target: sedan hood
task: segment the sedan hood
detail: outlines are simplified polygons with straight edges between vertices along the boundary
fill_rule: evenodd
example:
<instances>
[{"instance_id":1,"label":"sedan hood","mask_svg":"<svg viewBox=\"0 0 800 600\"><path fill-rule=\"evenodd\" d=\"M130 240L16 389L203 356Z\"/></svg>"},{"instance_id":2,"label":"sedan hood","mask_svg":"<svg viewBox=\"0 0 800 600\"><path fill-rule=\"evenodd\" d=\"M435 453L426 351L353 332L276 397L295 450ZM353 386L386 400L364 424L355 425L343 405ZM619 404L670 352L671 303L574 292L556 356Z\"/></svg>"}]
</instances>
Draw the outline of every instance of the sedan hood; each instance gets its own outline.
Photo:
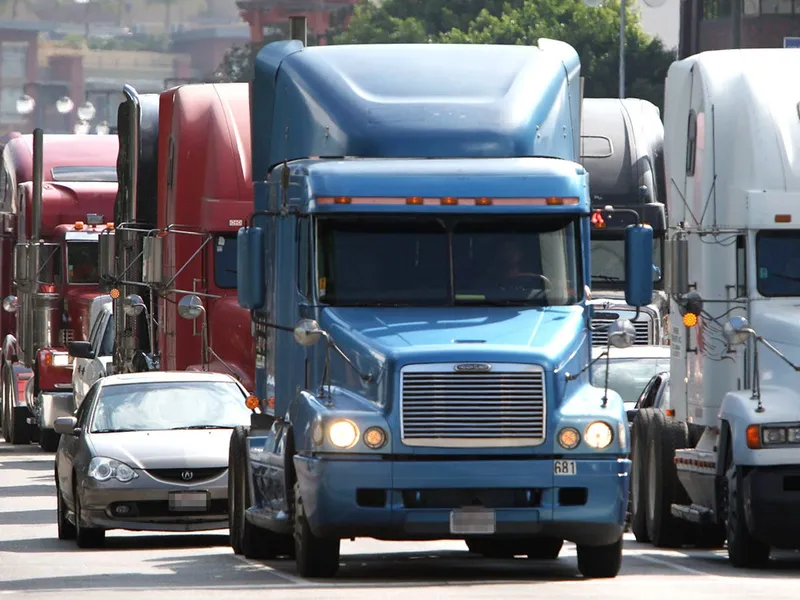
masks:
<instances>
[{"instance_id":1,"label":"sedan hood","mask_svg":"<svg viewBox=\"0 0 800 600\"><path fill-rule=\"evenodd\" d=\"M216 429L212 430L186 430L98 433L90 434L89 443L93 451L93 455L116 459L138 469L187 468L207 468L227 466L230 438L233 429Z\"/></svg>"}]
</instances>

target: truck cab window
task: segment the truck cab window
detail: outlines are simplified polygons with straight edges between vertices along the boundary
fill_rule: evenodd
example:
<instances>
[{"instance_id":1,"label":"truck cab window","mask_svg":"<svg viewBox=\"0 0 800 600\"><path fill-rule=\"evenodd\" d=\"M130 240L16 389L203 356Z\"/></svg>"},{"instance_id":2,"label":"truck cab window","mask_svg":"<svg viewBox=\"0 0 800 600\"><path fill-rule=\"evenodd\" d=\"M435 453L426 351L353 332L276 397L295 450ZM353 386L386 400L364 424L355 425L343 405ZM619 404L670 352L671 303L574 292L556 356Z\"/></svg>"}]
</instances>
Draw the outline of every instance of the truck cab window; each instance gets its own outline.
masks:
<instances>
[{"instance_id":1,"label":"truck cab window","mask_svg":"<svg viewBox=\"0 0 800 600\"><path fill-rule=\"evenodd\" d=\"M591 288L600 290L620 288L625 282L625 254L624 233L614 237L605 237L605 234L593 232L591 243ZM663 273L663 248L664 240L662 236L654 237L653 252L653 264ZM663 289L663 274L654 283L654 289Z\"/></svg>"},{"instance_id":2,"label":"truck cab window","mask_svg":"<svg viewBox=\"0 0 800 600\"><path fill-rule=\"evenodd\" d=\"M217 235L214 240L214 276L216 286L221 289L235 289L237 284L237 234Z\"/></svg>"},{"instance_id":3,"label":"truck cab window","mask_svg":"<svg viewBox=\"0 0 800 600\"><path fill-rule=\"evenodd\" d=\"M67 271L69 283L76 284L90 284L99 282L98 266L99 256L99 247L96 241L68 241L66 245L67 251Z\"/></svg>"},{"instance_id":4,"label":"truck cab window","mask_svg":"<svg viewBox=\"0 0 800 600\"><path fill-rule=\"evenodd\" d=\"M113 315L108 318L102 340L97 351L97 356L109 356L113 355L114 347L115 320Z\"/></svg>"},{"instance_id":5,"label":"truck cab window","mask_svg":"<svg viewBox=\"0 0 800 600\"><path fill-rule=\"evenodd\" d=\"M793 297L800 296L800 232L780 230L761 230L756 235L756 272L757 290L763 297Z\"/></svg>"},{"instance_id":6,"label":"truck cab window","mask_svg":"<svg viewBox=\"0 0 800 600\"><path fill-rule=\"evenodd\" d=\"M437 306L460 304L489 305L560 305L575 303L582 289L577 262L577 236L574 221L569 218L539 218L412 218L396 217L389 219L377 217L320 219L318 228L319 242L318 288L321 302L334 305L414 305Z\"/></svg>"},{"instance_id":7,"label":"truck cab window","mask_svg":"<svg viewBox=\"0 0 800 600\"><path fill-rule=\"evenodd\" d=\"M61 246L54 244L45 244L40 248L39 259L40 268L36 278L39 284L40 291L53 292L47 287L55 284L62 284ZM43 287L49 289L42 289Z\"/></svg>"}]
</instances>

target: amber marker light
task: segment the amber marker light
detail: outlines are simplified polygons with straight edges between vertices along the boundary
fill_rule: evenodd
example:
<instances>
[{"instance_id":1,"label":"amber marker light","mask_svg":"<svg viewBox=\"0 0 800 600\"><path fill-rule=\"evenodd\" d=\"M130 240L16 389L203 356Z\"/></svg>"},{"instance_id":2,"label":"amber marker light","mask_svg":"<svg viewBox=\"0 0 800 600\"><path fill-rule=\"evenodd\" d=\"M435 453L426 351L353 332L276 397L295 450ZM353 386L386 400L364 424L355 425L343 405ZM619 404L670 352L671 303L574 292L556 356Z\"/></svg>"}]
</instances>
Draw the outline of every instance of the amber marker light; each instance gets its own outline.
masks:
<instances>
[{"instance_id":1,"label":"amber marker light","mask_svg":"<svg viewBox=\"0 0 800 600\"><path fill-rule=\"evenodd\" d=\"M246 399L245 404L248 409L253 410L258 407L259 403L259 401L257 397L253 395L251 395Z\"/></svg>"},{"instance_id":2,"label":"amber marker light","mask_svg":"<svg viewBox=\"0 0 800 600\"><path fill-rule=\"evenodd\" d=\"M110 290L109 294L111 298L115 300L119 298L120 296L120 290L116 288L114 288Z\"/></svg>"},{"instance_id":3,"label":"amber marker light","mask_svg":"<svg viewBox=\"0 0 800 600\"><path fill-rule=\"evenodd\" d=\"M683 323L686 327L691 328L696 326L698 322L698 318L696 314L692 313L686 313L683 317Z\"/></svg>"},{"instance_id":4,"label":"amber marker light","mask_svg":"<svg viewBox=\"0 0 800 600\"><path fill-rule=\"evenodd\" d=\"M424 203L424 199L421 197L410 197L406 199L406 204L411 205L421 205Z\"/></svg>"},{"instance_id":5,"label":"amber marker light","mask_svg":"<svg viewBox=\"0 0 800 600\"><path fill-rule=\"evenodd\" d=\"M760 427L757 425L749 425L746 430L746 441L748 448L753 449L760 449L761 447Z\"/></svg>"}]
</instances>

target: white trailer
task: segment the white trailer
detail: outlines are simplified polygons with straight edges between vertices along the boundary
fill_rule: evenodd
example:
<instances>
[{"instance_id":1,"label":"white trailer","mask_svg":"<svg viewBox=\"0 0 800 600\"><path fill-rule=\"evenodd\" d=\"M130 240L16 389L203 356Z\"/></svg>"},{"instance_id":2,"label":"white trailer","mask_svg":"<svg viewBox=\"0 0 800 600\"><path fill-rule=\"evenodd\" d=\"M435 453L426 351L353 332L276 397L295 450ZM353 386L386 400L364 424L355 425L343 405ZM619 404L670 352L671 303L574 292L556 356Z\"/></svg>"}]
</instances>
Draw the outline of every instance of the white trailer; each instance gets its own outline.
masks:
<instances>
[{"instance_id":1,"label":"white trailer","mask_svg":"<svg viewBox=\"0 0 800 600\"><path fill-rule=\"evenodd\" d=\"M728 556L735 567L756 567L768 563L771 548L800 548L800 377L795 366L800 360L800 270L793 271L800 256L800 77L800 50L772 49L708 51L674 63L667 74L665 104L665 162L667 178L668 247L667 290L670 298L671 406L669 411L643 410L633 423L632 527L638 539L666 548L690 544L721 546L727 538Z\"/></svg>"}]
</instances>

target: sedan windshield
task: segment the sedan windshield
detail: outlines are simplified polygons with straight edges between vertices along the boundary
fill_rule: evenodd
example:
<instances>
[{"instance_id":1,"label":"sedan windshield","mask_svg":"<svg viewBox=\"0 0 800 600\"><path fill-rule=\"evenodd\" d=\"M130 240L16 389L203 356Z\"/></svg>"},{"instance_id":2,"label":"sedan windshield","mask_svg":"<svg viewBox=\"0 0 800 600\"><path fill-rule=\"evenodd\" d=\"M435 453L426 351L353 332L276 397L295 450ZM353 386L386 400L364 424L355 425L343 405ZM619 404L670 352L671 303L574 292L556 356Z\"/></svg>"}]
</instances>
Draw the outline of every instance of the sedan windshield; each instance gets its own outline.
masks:
<instances>
[{"instance_id":1,"label":"sedan windshield","mask_svg":"<svg viewBox=\"0 0 800 600\"><path fill-rule=\"evenodd\" d=\"M636 358L614 359L609 360L608 381L609 389L613 390L619 394L625 404L635 403L652 377L657 374L669 370L670 362L669 356L660 358ZM605 384L606 368L606 361L603 357L592 366L592 381L594 386L603 388Z\"/></svg>"},{"instance_id":2,"label":"sedan windshield","mask_svg":"<svg viewBox=\"0 0 800 600\"><path fill-rule=\"evenodd\" d=\"M179 429L229 428L249 424L251 411L245 407L245 397L240 388L233 382L156 382L124 385L111 385L103 387L97 402L90 431L94 433L125 431L149 431Z\"/></svg>"},{"instance_id":3,"label":"sedan windshield","mask_svg":"<svg viewBox=\"0 0 800 600\"><path fill-rule=\"evenodd\" d=\"M319 256L318 272L319 296L322 303L341 306L447 306L457 304L488 305L564 305L576 303L582 296L583 285L579 273L579 242L575 219L568 217L481 217L419 217L411 219L406 217L381 218L372 216L363 218L341 218L321 219L318 224Z\"/></svg>"}]
</instances>

